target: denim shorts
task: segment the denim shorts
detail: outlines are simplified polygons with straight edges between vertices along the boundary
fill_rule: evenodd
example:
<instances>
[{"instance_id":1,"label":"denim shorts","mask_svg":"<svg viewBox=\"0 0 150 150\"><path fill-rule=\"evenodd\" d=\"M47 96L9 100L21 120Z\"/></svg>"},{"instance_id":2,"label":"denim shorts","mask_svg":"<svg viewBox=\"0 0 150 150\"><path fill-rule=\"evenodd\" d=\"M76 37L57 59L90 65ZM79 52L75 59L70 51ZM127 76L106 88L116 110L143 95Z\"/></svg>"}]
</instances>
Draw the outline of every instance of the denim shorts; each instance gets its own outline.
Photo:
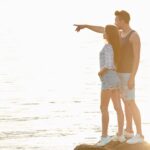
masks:
<instances>
[{"instance_id":1,"label":"denim shorts","mask_svg":"<svg viewBox=\"0 0 150 150\"><path fill-rule=\"evenodd\" d=\"M131 89L128 88L128 81L130 77L130 73L118 73L118 75L120 79L121 83L120 90L121 98L124 100L135 100L135 87Z\"/></svg>"},{"instance_id":2,"label":"denim shorts","mask_svg":"<svg viewBox=\"0 0 150 150\"><path fill-rule=\"evenodd\" d=\"M109 70L106 72L107 73L103 75L105 76L100 77L102 83L101 86L101 90L114 89L119 89L120 87L120 80L118 74L115 70Z\"/></svg>"}]
</instances>

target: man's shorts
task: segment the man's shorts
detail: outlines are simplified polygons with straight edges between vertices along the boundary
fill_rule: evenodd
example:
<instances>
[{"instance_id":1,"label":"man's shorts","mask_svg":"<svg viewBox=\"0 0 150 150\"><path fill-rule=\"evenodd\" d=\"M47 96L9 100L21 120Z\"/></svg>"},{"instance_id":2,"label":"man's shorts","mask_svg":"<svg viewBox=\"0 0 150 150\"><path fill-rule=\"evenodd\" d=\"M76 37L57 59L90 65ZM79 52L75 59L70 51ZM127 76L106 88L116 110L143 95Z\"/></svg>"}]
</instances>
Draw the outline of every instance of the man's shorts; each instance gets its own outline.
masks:
<instances>
[{"instance_id":1,"label":"man's shorts","mask_svg":"<svg viewBox=\"0 0 150 150\"><path fill-rule=\"evenodd\" d=\"M130 73L118 73L118 75L120 79L121 82L120 89L121 98L124 100L135 100L135 87L131 89L128 88L128 82L130 77Z\"/></svg>"}]
</instances>

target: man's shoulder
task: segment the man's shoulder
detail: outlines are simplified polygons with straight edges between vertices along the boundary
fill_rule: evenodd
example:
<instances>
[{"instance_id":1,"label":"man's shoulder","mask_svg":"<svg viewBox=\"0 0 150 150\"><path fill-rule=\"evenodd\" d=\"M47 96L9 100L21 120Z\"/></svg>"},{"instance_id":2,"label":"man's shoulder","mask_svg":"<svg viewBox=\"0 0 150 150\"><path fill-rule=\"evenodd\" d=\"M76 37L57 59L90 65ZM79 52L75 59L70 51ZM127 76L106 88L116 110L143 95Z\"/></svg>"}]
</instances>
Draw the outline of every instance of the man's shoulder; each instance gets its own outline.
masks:
<instances>
[{"instance_id":1,"label":"man's shoulder","mask_svg":"<svg viewBox=\"0 0 150 150\"><path fill-rule=\"evenodd\" d=\"M131 33L130 40L131 42L137 40L141 39L140 38L139 33L138 35L137 31L133 30L132 35Z\"/></svg>"},{"instance_id":2,"label":"man's shoulder","mask_svg":"<svg viewBox=\"0 0 150 150\"><path fill-rule=\"evenodd\" d=\"M136 30L131 30L133 31L131 35L131 37L139 37L139 35Z\"/></svg>"}]
</instances>

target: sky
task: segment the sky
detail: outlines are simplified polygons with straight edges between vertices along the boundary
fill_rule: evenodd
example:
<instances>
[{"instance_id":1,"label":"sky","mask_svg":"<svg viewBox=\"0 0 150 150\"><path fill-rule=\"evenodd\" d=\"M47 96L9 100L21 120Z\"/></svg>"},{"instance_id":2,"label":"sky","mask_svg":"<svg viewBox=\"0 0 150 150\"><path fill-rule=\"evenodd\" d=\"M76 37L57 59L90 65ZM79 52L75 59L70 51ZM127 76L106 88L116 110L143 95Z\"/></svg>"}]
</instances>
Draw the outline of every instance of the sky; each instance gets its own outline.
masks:
<instances>
[{"instance_id":1,"label":"sky","mask_svg":"<svg viewBox=\"0 0 150 150\"><path fill-rule=\"evenodd\" d=\"M149 41L149 32L150 34L149 26L150 24L148 20L149 9L148 0L133 0L129 1L121 0L120 1L108 0L103 1L101 0L54 0L56 1L48 0L28 0L24 1L18 0L0 0L0 60L1 72L12 74L12 77L23 90L28 90L28 86L38 82L40 86L38 90L40 91L44 85L51 86L54 88L60 87L61 91L64 84L65 84L67 89L71 86L72 78L70 77L76 76L73 83L76 85L75 91L78 88L83 78L82 70L88 59L92 54L91 50L96 49L96 55L103 44L102 36L87 30L84 30L79 33L76 33L73 24L87 24L100 25L104 26L108 24L114 23L114 10L127 10L131 15L131 25L140 35L142 43L141 61L148 59L150 46ZM94 70L99 69L98 63ZM84 51L86 47L88 51ZM45 78L45 83L42 79Z\"/></svg>"}]
</instances>

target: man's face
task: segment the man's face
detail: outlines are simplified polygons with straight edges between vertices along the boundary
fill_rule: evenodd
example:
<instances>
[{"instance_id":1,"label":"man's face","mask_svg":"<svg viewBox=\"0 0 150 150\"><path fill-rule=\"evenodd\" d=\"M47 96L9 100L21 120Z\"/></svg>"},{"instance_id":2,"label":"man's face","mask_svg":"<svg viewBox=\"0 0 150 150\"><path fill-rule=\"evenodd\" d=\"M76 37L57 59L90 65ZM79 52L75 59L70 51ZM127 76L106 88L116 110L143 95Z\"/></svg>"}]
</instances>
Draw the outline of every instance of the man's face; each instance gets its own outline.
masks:
<instances>
[{"instance_id":1,"label":"man's face","mask_svg":"<svg viewBox=\"0 0 150 150\"><path fill-rule=\"evenodd\" d=\"M115 21L115 25L120 29L122 29L123 21L124 20L120 20L118 16L116 16Z\"/></svg>"}]
</instances>

